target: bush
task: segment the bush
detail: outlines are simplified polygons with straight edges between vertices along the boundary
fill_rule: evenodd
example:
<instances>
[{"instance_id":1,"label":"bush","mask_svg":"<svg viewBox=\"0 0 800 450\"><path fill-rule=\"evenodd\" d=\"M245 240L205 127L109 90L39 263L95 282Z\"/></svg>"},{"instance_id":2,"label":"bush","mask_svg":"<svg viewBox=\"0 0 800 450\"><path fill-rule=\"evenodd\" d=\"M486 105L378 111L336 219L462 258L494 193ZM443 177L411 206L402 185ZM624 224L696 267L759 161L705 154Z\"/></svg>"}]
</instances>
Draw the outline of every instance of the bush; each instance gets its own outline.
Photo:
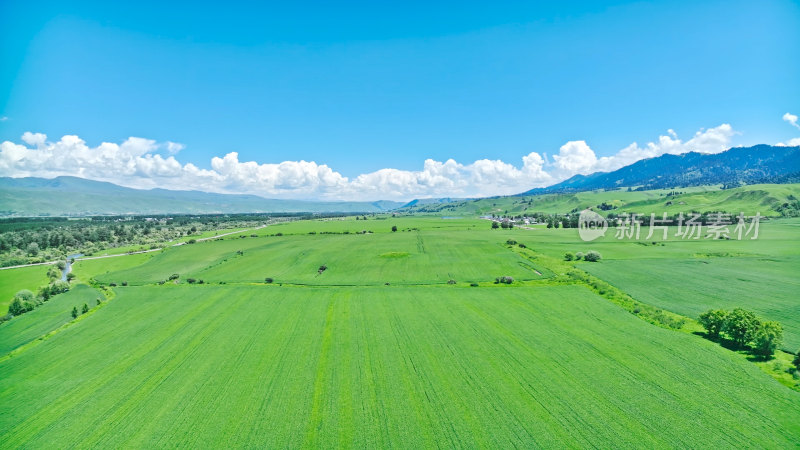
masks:
<instances>
[{"instance_id":1,"label":"bush","mask_svg":"<svg viewBox=\"0 0 800 450\"><path fill-rule=\"evenodd\" d=\"M584 261L595 262L600 261L602 257L600 253L596 251L592 250L592 251L587 252L584 257Z\"/></svg>"},{"instance_id":2,"label":"bush","mask_svg":"<svg viewBox=\"0 0 800 450\"><path fill-rule=\"evenodd\" d=\"M474 282L470 283L470 286L473 287L478 287L479 285L478 283Z\"/></svg>"},{"instance_id":3,"label":"bush","mask_svg":"<svg viewBox=\"0 0 800 450\"><path fill-rule=\"evenodd\" d=\"M584 254L581 252L577 252L575 255L575 260L577 260L578 261L583 259L584 258Z\"/></svg>"},{"instance_id":4,"label":"bush","mask_svg":"<svg viewBox=\"0 0 800 450\"><path fill-rule=\"evenodd\" d=\"M191 239L187 241L187 244L195 244L197 242L196 239Z\"/></svg>"},{"instance_id":5,"label":"bush","mask_svg":"<svg viewBox=\"0 0 800 450\"><path fill-rule=\"evenodd\" d=\"M745 310L741 308L736 308L727 315L722 330L740 347L745 347L755 336L756 332L760 326L760 322L753 312Z\"/></svg>"},{"instance_id":6,"label":"bush","mask_svg":"<svg viewBox=\"0 0 800 450\"><path fill-rule=\"evenodd\" d=\"M397 226L392 226L391 231L394 232L398 231L398 230Z\"/></svg>"},{"instance_id":7,"label":"bush","mask_svg":"<svg viewBox=\"0 0 800 450\"><path fill-rule=\"evenodd\" d=\"M177 274L173 274L167 279L170 281L178 279L180 276L180 275L176 273Z\"/></svg>"},{"instance_id":8,"label":"bush","mask_svg":"<svg viewBox=\"0 0 800 450\"><path fill-rule=\"evenodd\" d=\"M575 255L573 253L569 252L567 252L566 254L565 252L564 259L566 261L572 261L574 258L575 260Z\"/></svg>"},{"instance_id":9,"label":"bush","mask_svg":"<svg viewBox=\"0 0 800 450\"><path fill-rule=\"evenodd\" d=\"M88 304L84 303L84 304L81 311L83 313L81 314L85 314L88 313L89 309Z\"/></svg>"},{"instance_id":10,"label":"bush","mask_svg":"<svg viewBox=\"0 0 800 450\"><path fill-rule=\"evenodd\" d=\"M77 307L73 307L72 311L71 312L71 316L74 318L72 319L77 318L78 314L78 310Z\"/></svg>"},{"instance_id":11,"label":"bush","mask_svg":"<svg viewBox=\"0 0 800 450\"><path fill-rule=\"evenodd\" d=\"M517 245L521 248L527 248L527 246L525 244L521 243L520 243Z\"/></svg>"},{"instance_id":12,"label":"bush","mask_svg":"<svg viewBox=\"0 0 800 450\"><path fill-rule=\"evenodd\" d=\"M513 277L509 276L503 276L501 277L497 277L495 280L495 284L501 284L499 283L508 284L512 284L514 281Z\"/></svg>"},{"instance_id":13,"label":"bush","mask_svg":"<svg viewBox=\"0 0 800 450\"><path fill-rule=\"evenodd\" d=\"M10 304L8 308L8 313L14 316L17 316L25 313L26 311L23 303L20 299L15 297Z\"/></svg>"},{"instance_id":14,"label":"bush","mask_svg":"<svg viewBox=\"0 0 800 450\"><path fill-rule=\"evenodd\" d=\"M270 284L274 282L274 279L270 277L266 277L268 278L265 278L265 283Z\"/></svg>"},{"instance_id":15,"label":"bush","mask_svg":"<svg viewBox=\"0 0 800 450\"><path fill-rule=\"evenodd\" d=\"M491 227L493 229L497 229L499 228L499 224L497 222L493 221Z\"/></svg>"},{"instance_id":16,"label":"bush","mask_svg":"<svg viewBox=\"0 0 800 450\"><path fill-rule=\"evenodd\" d=\"M771 357L777 348L782 342L783 329L781 324L775 321L764 321L754 333L753 340L754 352L759 355L765 357Z\"/></svg>"},{"instance_id":17,"label":"bush","mask_svg":"<svg viewBox=\"0 0 800 450\"><path fill-rule=\"evenodd\" d=\"M512 239L510 239L506 241L507 246L508 245L512 245L512 246L517 244L517 241Z\"/></svg>"},{"instance_id":18,"label":"bush","mask_svg":"<svg viewBox=\"0 0 800 450\"><path fill-rule=\"evenodd\" d=\"M728 315L727 311L721 310L710 310L701 314L698 319L699 323L706 329L707 333L710 337L717 338L722 330Z\"/></svg>"},{"instance_id":19,"label":"bush","mask_svg":"<svg viewBox=\"0 0 800 450\"><path fill-rule=\"evenodd\" d=\"M447 281L447 284L450 285L454 285L458 282L455 281L457 280L451 279Z\"/></svg>"},{"instance_id":20,"label":"bush","mask_svg":"<svg viewBox=\"0 0 800 450\"><path fill-rule=\"evenodd\" d=\"M795 367L797 371L800 371L800 348L794 358L792 362L792 363Z\"/></svg>"},{"instance_id":21,"label":"bush","mask_svg":"<svg viewBox=\"0 0 800 450\"><path fill-rule=\"evenodd\" d=\"M197 280L193 278L187 278L186 281L190 284L194 284Z\"/></svg>"},{"instance_id":22,"label":"bush","mask_svg":"<svg viewBox=\"0 0 800 450\"><path fill-rule=\"evenodd\" d=\"M327 271L327 266L325 265L321 265L318 270L318 273L321 273L325 271L326 269Z\"/></svg>"},{"instance_id":23,"label":"bush","mask_svg":"<svg viewBox=\"0 0 800 450\"><path fill-rule=\"evenodd\" d=\"M126 281L124 281L120 284L123 286L128 286L128 282Z\"/></svg>"}]
</instances>

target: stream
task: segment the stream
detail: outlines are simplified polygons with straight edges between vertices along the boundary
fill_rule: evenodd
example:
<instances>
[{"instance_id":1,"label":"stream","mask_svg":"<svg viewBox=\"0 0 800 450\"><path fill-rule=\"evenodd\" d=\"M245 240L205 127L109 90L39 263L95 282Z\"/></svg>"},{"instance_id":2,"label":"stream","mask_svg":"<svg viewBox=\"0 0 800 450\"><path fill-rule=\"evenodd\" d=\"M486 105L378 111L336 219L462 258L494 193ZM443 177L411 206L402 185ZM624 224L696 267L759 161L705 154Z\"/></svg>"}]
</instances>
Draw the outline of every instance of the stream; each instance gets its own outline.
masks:
<instances>
[{"instance_id":1,"label":"stream","mask_svg":"<svg viewBox=\"0 0 800 450\"><path fill-rule=\"evenodd\" d=\"M71 272L72 266L72 260L84 256L83 254L72 254L74 255L69 255L67 258L65 267L62 271L62 275L61 280L66 282L67 278L67 274Z\"/></svg>"}]
</instances>

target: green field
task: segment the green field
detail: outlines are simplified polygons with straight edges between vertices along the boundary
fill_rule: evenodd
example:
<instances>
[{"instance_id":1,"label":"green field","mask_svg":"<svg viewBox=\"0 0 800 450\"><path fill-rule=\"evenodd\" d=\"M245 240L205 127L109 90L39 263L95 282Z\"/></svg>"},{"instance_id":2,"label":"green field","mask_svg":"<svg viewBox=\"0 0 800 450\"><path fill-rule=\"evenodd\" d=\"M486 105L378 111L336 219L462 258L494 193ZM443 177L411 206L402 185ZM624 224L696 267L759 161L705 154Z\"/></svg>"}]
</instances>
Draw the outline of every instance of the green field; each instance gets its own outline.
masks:
<instances>
[{"instance_id":1,"label":"green field","mask_svg":"<svg viewBox=\"0 0 800 450\"><path fill-rule=\"evenodd\" d=\"M39 265L20 268L0 270L0 315L5 314L9 304L15 295L19 290L26 289L36 292L39 287L48 283L47 271L51 267L48 265Z\"/></svg>"},{"instance_id":2,"label":"green field","mask_svg":"<svg viewBox=\"0 0 800 450\"><path fill-rule=\"evenodd\" d=\"M311 235L275 236L206 242L170 248L131 270L114 271L96 276L99 281L109 283L147 284L165 280L173 273L210 282L264 282L265 277L272 277L277 283L336 285L445 283L451 279L463 282L484 282L508 275L520 280L540 279L548 274L545 268L537 266L504 248L506 240L516 234L488 230L466 231L432 229L428 230L389 233L334 235ZM328 269L321 273L317 270L323 265Z\"/></svg>"},{"instance_id":3,"label":"green field","mask_svg":"<svg viewBox=\"0 0 800 450\"><path fill-rule=\"evenodd\" d=\"M467 218L369 216L368 220L336 219L287 222L236 236L174 247L151 253L78 261L74 267L77 285L31 312L0 325L0 405L0 447L270 447L738 447L789 448L800 443L800 392L790 389L792 376L749 361L746 356L692 334L696 323L679 332L655 326L591 291L588 285L564 274L576 268L586 270L645 304L693 317L707 308L743 306L784 324L788 349L798 342L797 272L800 252L796 239L800 219L763 223L758 241L715 240L619 241L610 233L595 242L582 242L574 229L529 229L491 230L489 221ZM85 303L93 308L100 291L80 283L115 283L115 297L73 322L69 312ZM14 293L26 279L13 274L45 274L46 268L8 269L6 289ZM604 256L599 263L563 262L564 252L599 250ZM512 285L492 283L497 276L514 276ZM774 363L787 364L792 356L782 353ZM188 278L203 279L205 284L188 285ZM157 284L178 273L178 281Z\"/></svg>"},{"instance_id":4,"label":"green field","mask_svg":"<svg viewBox=\"0 0 800 450\"><path fill-rule=\"evenodd\" d=\"M49 301L32 311L12 319L0 327L0 357L21 346L30 342L72 320L70 313L73 307L81 308L84 303L93 308L96 304L96 298L104 298L97 290L85 285L76 285L68 292L55 296Z\"/></svg>"},{"instance_id":5,"label":"green field","mask_svg":"<svg viewBox=\"0 0 800 450\"><path fill-rule=\"evenodd\" d=\"M0 404L13 406L0 411L0 437L5 446L114 447L194 447L467 446L627 446L784 447L796 445L800 430L800 395L778 384L739 356L697 338L648 325L578 286L518 288L420 287L331 288L164 286L120 288L118 297L85 320L17 356L0 363Z\"/></svg>"}]
</instances>

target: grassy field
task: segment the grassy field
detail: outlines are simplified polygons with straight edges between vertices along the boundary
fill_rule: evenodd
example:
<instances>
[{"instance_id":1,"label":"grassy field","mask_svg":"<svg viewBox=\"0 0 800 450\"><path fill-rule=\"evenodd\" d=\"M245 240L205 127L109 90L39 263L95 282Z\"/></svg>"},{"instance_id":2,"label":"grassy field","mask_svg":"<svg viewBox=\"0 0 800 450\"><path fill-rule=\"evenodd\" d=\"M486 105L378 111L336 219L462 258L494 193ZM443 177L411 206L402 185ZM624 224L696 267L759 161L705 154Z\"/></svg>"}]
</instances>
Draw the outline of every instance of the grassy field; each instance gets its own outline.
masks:
<instances>
[{"instance_id":1,"label":"grassy field","mask_svg":"<svg viewBox=\"0 0 800 450\"><path fill-rule=\"evenodd\" d=\"M117 283L116 297L66 327L73 306L94 305L101 292L82 284L0 327L0 447L452 447L795 447L800 440L800 394L778 383L762 365L788 364L789 354L760 364L697 336L652 325L563 274L578 267L614 285L643 303L693 317L709 307L746 307L785 324L788 348L798 342L798 218L763 223L758 241L710 240L618 241L612 230L596 242L581 242L575 229L490 229L490 221L469 218L387 216L284 222L237 236L175 247L152 253L76 262L77 282ZM5 270L12 295L27 278L12 275L46 273L46 267ZM565 252L600 250L602 262L559 262ZM495 277L509 275L518 280L510 286L492 284ZM156 284L178 273L179 283ZM205 280L204 285L187 285L189 277ZM774 375L791 386L790 373ZM527 245L527 249L506 244L510 240Z\"/></svg>"},{"instance_id":2,"label":"grassy field","mask_svg":"<svg viewBox=\"0 0 800 450\"><path fill-rule=\"evenodd\" d=\"M36 292L39 287L48 283L47 271L50 267L49 264L13 269L0 270L0 315L5 315L9 304L15 295L19 290L26 289Z\"/></svg>"},{"instance_id":3,"label":"grassy field","mask_svg":"<svg viewBox=\"0 0 800 450\"><path fill-rule=\"evenodd\" d=\"M317 235L287 235L205 242L168 249L131 270L113 271L95 276L100 282L111 283L147 284L165 280L174 272L185 278L191 277L214 283L225 281L262 283L269 276L279 283L336 285L445 283L452 279L463 282L490 281L499 276L510 276L520 280L540 279L548 275L546 268L536 266L506 249L504 243L516 234L485 229L478 231L439 230L432 227L430 230L392 232L379 234ZM317 271L323 264L328 268L322 272Z\"/></svg>"},{"instance_id":4,"label":"grassy field","mask_svg":"<svg viewBox=\"0 0 800 450\"><path fill-rule=\"evenodd\" d=\"M68 292L55 296L49 301L32 311L14 318L0 326L0 357L17 348L42 336L72 320L70 313L73 307L81 308L84 303L91 307L96 306L96 298L104 298L98 291L86 285L76 285Z\"/></svg>"},{"instance_id":5,"label":"grassy field","mask_svg":"<svg viewBox=\"0 0 800 450\"><path fill-rule=\"evenodd\" d=\"M605 447L788 447L796 445L800 436L800 395L778 384L739 356L697 338L651 326L578 286L517 288L413 287L315 288L169 285L120 288L116 299L79 323L0 365L0 421L0 439L5 447L75 447L220 447L243 446L274 447L594 446Z\"/></svg>"}]
</instances>

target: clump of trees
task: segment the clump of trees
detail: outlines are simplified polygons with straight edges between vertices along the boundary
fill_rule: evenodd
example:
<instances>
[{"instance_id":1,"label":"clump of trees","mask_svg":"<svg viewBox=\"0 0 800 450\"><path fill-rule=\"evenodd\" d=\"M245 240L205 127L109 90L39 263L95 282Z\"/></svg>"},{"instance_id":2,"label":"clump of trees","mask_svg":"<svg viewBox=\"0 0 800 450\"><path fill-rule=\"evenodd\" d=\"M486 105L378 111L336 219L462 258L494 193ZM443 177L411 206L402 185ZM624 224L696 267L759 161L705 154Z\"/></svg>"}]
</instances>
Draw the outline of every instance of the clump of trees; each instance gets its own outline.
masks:
<instances>
[{"instance_id":1,"label":"clump of trees","mask_svg":"<svg viewBox=\"0 0 800 450\"><path fill-rule=\"evenodd\" d=\"M8 308L8 314L4 316L0 317L0 322L3 322L15 316L18 316L31 311L37 307L48 301L54 296L69 290L70 286L68 282L59 280L55 280L49 284L39 288L36 294L29 290L25 289L18 291L14 296Z\"/></svg>"},{"instance_id":2,"label":"clump of trees","mask_svg":"<svg viewBox=\"0 0 800 450\"><path fill-rule=\"evenodd\" d=\"M596 262L602 260L602 256L598 251L591 250L586 253L578 252L574 254L570 252L565 253L564 258L565 261L571 261L575 260L578 261L583 260L591 262Z\"/></svg>"},{"instance_id":3,"label":"clump of trees","mask_svg":"<svg viewBox=\"0 0 800 450\"><path fill-rule=\"evenodd\" d=\"M736 308L730 311L715 309L704 312L698 318L699 323L706 329L707 335L710 339L728 338L737 348L744 349L749 348L753 354L766 358L770 358L781 344L783 336L783 329L781 323L774 321L765 321L752 312L741 308Z\"/></svg>"},{"instance_id":4,"label":"clump of trees","mask_svg":"<svg viewBox=\"0 0 800 450\"><path fill-rule=\"evenodd\" d=\"M512 284L514 281L513 277L509 276L504 276L500 277L495 278L495 284Z\"/></svg>"}]
</instances>

